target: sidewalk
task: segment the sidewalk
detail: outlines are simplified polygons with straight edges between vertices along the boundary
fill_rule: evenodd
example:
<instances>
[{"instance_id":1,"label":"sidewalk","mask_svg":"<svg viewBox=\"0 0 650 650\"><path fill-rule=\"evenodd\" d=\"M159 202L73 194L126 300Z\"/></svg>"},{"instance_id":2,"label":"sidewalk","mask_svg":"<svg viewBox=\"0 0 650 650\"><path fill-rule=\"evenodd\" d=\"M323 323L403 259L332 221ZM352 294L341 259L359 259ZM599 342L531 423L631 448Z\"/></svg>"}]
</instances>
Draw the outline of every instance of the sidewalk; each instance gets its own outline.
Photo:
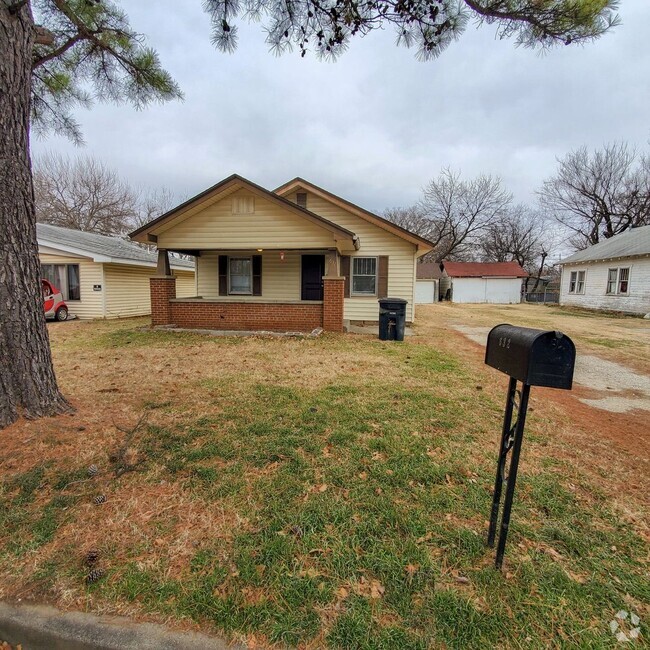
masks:
<instances>
[{"instance_id":1,"label":"sidewalk","mask_svg":"<svg viewBox=\"0 0 650 650\"><path fill-rule=\"evenodd\" d=\"M172 632L160 625L148 623L135 623L126 617L102 616L77 612L62 612L50 606L26 604L15 605L0 602L0 640L15 645L22 644L22 650L244 650L243 646L227 643L221 639L201 634Z\"/></svg>"}]
</instances>

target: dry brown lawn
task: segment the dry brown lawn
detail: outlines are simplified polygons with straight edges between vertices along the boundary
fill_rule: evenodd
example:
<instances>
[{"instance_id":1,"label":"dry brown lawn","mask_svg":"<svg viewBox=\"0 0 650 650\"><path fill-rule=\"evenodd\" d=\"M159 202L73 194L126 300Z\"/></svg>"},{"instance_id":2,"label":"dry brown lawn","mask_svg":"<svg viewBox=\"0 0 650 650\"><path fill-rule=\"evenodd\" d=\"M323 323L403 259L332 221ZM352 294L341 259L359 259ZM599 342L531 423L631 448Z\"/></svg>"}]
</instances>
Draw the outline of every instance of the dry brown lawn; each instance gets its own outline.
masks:
<instances>
[{"instance_id":1,"label":"dry brown lawn","mask_svg":"<svg viewBox=\"0 0 650 650\"><path fill-rule=\"evenodd\" d=\"M558 627L569 644L607 645L609 618L623 606L649 618L642 564L650 537L647 413L604 413L579 401L586 388L566 392L534 389L521 469L522 476L505 580L495 581L491 552L482 545L507 379L482 363L483 350L453 326L486 327L502 322L566 331L582 351L650 372L648 321L591 315L535 306L456 306L448 304L419 307L415 335L403 345L384 343L366 335L326 335L319 339L216 338L147 330L147 319L50 325L57 377L77 411L70 416L19 422L3 432L2 492L8 518L0 532L0 597L44 599L63 607L120 613L225 633L263 647L275 644L338 648L517 647L523 629L535 645L550 643ZM95 586L84 586L83 553L100 548L107 576ZM112 457L143 414L146 419L128 446L134 468L116 479ZM98 464L99 476L90 480L85 471L90 464ZM92 505L98 493L107 496L105 505Z\"/></svg>"}]
</instances>

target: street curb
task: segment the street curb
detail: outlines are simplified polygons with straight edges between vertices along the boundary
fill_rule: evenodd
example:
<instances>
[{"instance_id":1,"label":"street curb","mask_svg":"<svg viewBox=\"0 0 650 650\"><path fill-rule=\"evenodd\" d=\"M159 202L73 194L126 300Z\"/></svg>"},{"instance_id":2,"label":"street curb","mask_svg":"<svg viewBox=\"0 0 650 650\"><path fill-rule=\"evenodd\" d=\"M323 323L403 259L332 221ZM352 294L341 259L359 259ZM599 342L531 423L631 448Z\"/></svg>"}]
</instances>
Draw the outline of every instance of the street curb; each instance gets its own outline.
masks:
<instances>
[{"instance_id":1,"label":"street curb","mask_svg":"<svg viewBox=\"0 0 650 650\"><path fill-rule=\"evenodd\" d=\"M62 612L50 606L25 604L16 605L0 602L0 642L5 641L13 645L22 644L23 650L245 650L241 645L229 644L222 639L192 632L186 633L173 632L160 625L148 623L136 623L127 618L114 616L103 616L78 612Z\"/></svg>"}]
</instances>

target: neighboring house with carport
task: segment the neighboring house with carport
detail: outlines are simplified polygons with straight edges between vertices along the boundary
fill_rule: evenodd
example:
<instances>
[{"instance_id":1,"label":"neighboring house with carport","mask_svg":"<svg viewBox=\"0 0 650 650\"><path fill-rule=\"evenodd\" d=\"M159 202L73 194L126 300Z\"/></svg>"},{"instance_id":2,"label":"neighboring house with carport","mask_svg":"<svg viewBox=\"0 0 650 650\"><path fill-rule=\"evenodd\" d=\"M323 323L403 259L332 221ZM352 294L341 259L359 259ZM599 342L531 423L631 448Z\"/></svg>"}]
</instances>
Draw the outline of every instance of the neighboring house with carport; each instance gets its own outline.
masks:
<instances>
[{"instance_id":1,"label":"neighboring house with carport","mask_svg":"<svg viewBox=\"0 0 650 650\"><path fill-rule=\"evenodd\" d=\"M161 266L165 266L169 251L188 253L196 257L197 291L193 298L180 298L173 278L158 277L151 280L152 302L152 322L156 325L229 330L310 331L319 327L331 331L342 331L349 324L378 322L378 298L389 296L408 300L406 319L410 323L415 317L415 272L417 259L432 249L430 242L310 182L297 177L272 192L237 175L232 175L131 234L133 240L157 244Z\"/></svg>"},{"instance_id":2,"label":"neighboring house with carport","mask_svg":"<svg viewBox=\"0 0 650 650\"><path fill-rule=\"evenodd\" d=\"M439 263L435 262L422 262L417 265L416 274L416 304L431 304L439 301L440 295L439 284L442 274Z\"/></svg>"},{"instance_id":3,"label":"neighboring house with carport","mask_svg":"<svg viewBox=\"0 0 650 650\"><path fill-rule=\"evenodd\" d=\"M157 253L122 239L45 224L37 224L37 234L42 276L60 289L67 304L71 315L83 319L114 318L151 314L149 279L157 273ZM179 296L196 295L194 268L194 261L187 259L171 258L171 269L175 275Z\"/></svg>"},{"instance_id":4,"label":"neighboring house with carport","mask_svg":"<svg viewBox=\"0 0 650 650\"><path fill-rule=\"evenodd\" d=\"M560 304L602 310L610 310L633 314L650 314L650 225L632 229L612 237L572 255L559 263L562 270L560 298Z\"/></svg>"},{"instance_id":5,"label":"neighboring house with carport","mask_svg":"<svg viewBox=\"0 0 650 650\"><path fill-rule=\"evenodd\" d=\"M441 285L441 294L444 298L456 303L479 303L512 304L521 302L522 286L522 280L529 275L517 262L480 263L476 262L456 262L444 260L440 266L442 272Z\"/></svg>"}]
</instances>

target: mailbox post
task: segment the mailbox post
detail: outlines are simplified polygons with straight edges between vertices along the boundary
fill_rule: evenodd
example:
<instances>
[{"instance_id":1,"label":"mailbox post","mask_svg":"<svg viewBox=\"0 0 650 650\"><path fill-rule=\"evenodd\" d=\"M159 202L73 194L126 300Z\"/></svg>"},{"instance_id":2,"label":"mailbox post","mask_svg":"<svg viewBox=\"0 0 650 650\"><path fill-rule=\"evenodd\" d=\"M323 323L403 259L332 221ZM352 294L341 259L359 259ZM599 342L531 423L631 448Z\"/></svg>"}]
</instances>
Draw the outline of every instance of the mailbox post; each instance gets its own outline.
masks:
<instances>
[{"instance_id":1,"label":"mailbox post","mask_svg":"<svg viewBox=\"0 0 650 650\"><path fill-rule=\"evenodd\" d=\"M510 376L503 423L488 535L488 545L494 548L503 484L506 490L495 562L497 570L502 566L509 526L530 390L532 385L571 390L575 359L575 347L570 338L557 331L545 331L502 324L493 328L489 333L486 349L485 363ZM509 472L506 476L507 457L512 450ZM521 381L521 389L516 388Z\"/></svg>"}]
</instances>

